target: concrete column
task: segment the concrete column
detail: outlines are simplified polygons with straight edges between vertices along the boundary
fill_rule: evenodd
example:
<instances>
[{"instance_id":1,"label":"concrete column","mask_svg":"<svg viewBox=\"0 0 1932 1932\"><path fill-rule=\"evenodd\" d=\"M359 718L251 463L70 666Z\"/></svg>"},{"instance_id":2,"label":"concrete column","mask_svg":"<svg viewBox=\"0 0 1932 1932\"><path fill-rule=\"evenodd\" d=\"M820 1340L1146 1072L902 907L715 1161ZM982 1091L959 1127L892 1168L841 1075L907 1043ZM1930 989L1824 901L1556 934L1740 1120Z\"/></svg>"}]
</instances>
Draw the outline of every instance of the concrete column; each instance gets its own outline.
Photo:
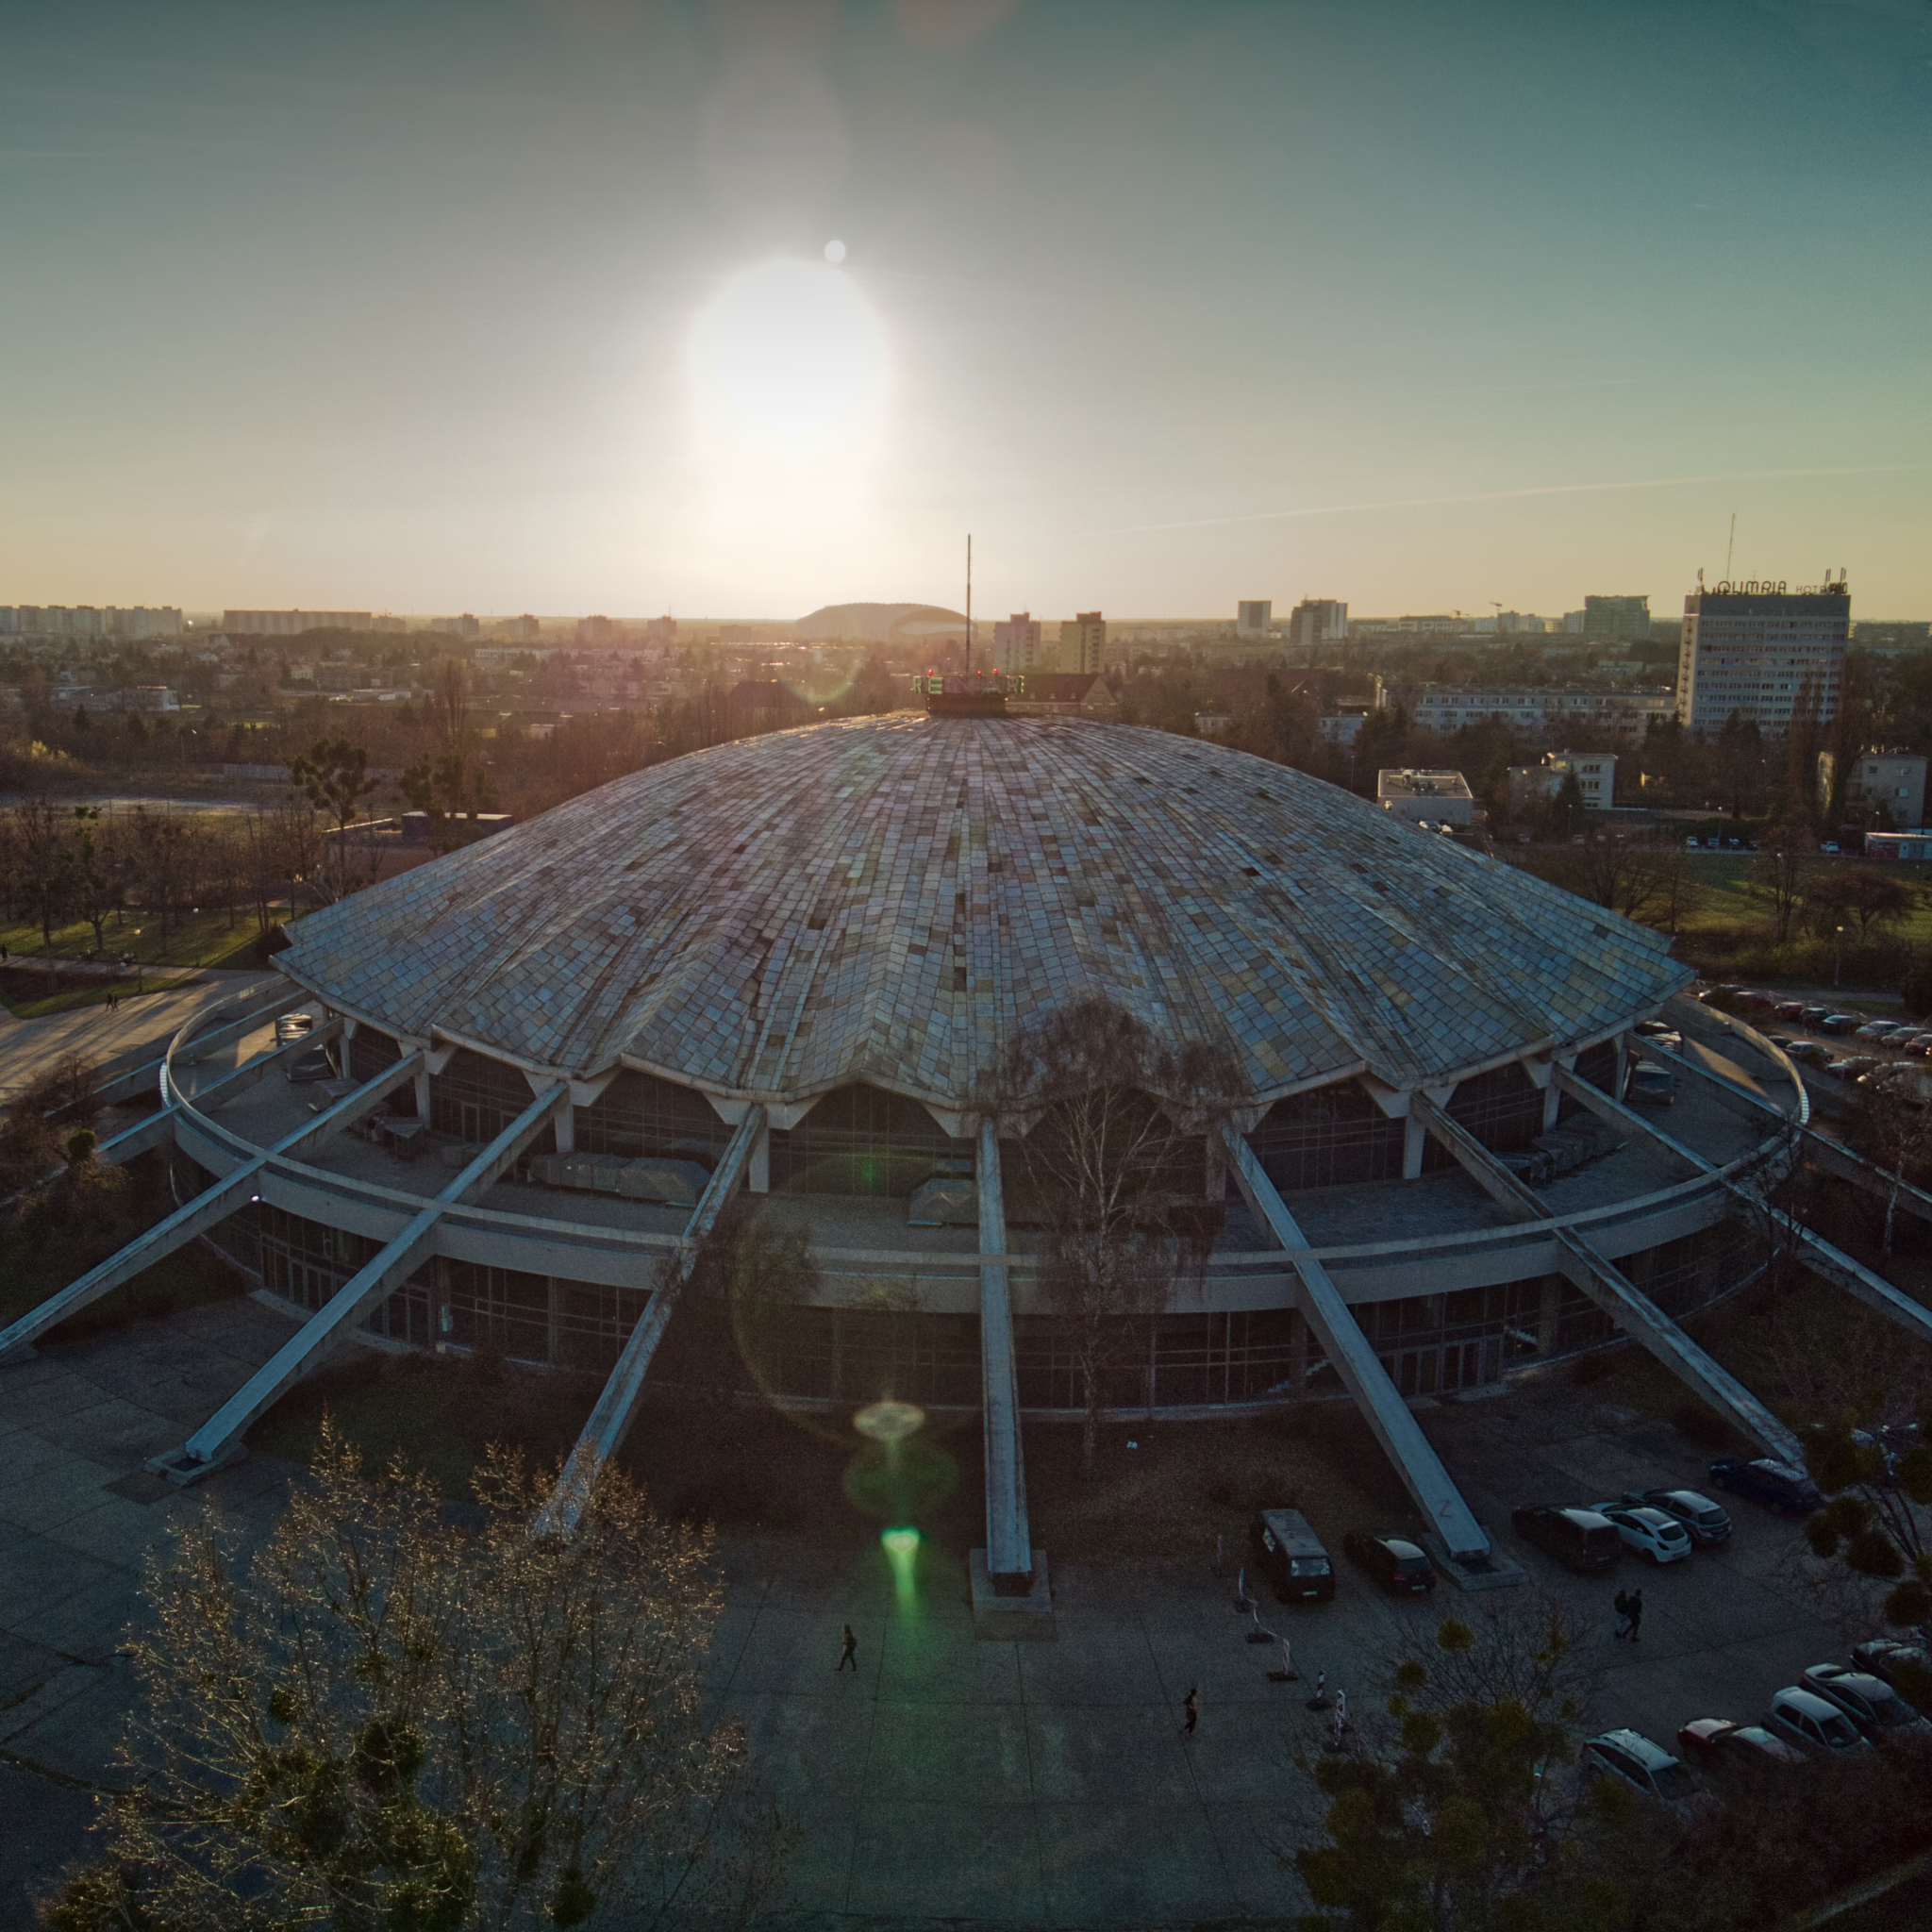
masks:
<instances>
[{"instance_id":1,"label":"concrete column","mask_svg":"<svg viewBox=\"0 0 1932 1932\"><path fill-rule=\"evenodd\" d=\"M1291 1367L1296 1397L1306 1395L1308 1370L1308 1330L1307 1321L1298 1308L1291 1311Z\"/></svg>"},{"instance_id":2,"label":"concrete column","mask_svg":"<svg viewBox=\"0 0 1932 1932\"><path fill-rule=\"evenodd\" d=\"M1424 1158L1428 1138L1425 1126L1413 1109L1405 1119L1405 1133L1403 1178L1415 1179L1422 1176Z\"/></svg>"},{"instance_id":3,"label":"concrete column","mask_svg":"<svg viewBox=\"0 0 1932 1932\"><path fill-rule=\"evenodd\" d=\"M1543 1357L1554 1353L1557 1342L1562 1280L1557 1276L1545 1276L1541 1280L1537 1325L1538 1350Z\"/></svg>"},{"instance_id":4,"label":"concrete column","mask_svg":"<svg viewBox=\"0 0 1932 1932\"><path fill-rule=\"evenodd\" d=\"M563 1358L562 1322L564 1289L558 1277L546 1275L547 1329L546 1338L546 1357L552 1364L561 1366Z\"/></svg>"},{"instance_id":5,"label":"concrete column","mask_svg":"<svg viewBox=\"0 0 1932 1932\"><path fill-rule=\"evenodd\" d=\"M979 1126L976 1165L980 1230L981 1329L988 1540L985 1564L995 1594L1024 1597L1030 1590L1034 1565L1025 1496L999 1150L994 1125L989 1120Z\"/></svg>"},{"instance_id":6,"label":"concrete column","mask_svg":"<svg viewBox=\"0 0 1932 1932\"><path fill-rule=\"evenodd\" d=\"M767 1118L759 1127L750 1152L746 1174L747 1191L754 1193L768 1193L770 1190L770 1124Z\"/></svg>"},{"instance_id":7,"label":"concrete column","mask_svg":"<svg viewBox=\"0 0 1932 1932\"><path fill-rule=\"evenodd\" d=\"M425 1065L416 1072L413 1081L413 1091L417 1116L424 1124L426 1132L431 1114L431 1074Z\"/></svg>"},{"instance_id":8,"label":"concrete column","mask_svg":"<svg viewBox=\"0 0 1932 1932\"><path fill-rule=\"evenodd\" d=\"M553 1122L555 1151L559 1154L575 1153L575 1106L565 1106L559 1109Z\"/></svg>"},{"instance_id":9,"label":"concrete column","mask_svg":"<svg viewBox=\"0 0 1932 1932\"><path fill-rule=\"evenodd\" d=\"M1542 1129L1546 1132L1556 1127L1558 1124L1562 1092L1553 1078L1543 1090Z\"/></svg>"}]
</instances>

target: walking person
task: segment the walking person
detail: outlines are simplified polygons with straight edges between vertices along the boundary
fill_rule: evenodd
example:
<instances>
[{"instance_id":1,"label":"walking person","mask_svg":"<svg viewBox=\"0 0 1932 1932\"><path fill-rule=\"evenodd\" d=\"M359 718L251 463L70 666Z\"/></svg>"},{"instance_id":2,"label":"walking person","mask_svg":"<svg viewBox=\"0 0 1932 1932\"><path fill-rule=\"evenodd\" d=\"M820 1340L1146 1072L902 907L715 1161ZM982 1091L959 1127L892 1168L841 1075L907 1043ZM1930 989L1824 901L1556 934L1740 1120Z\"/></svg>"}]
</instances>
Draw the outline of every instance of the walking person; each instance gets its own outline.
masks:
<instances>
[{"instance_id":1,"label":"walking person","mask_svg":"<svg viewBox=\"0 0 1932 1932\"><path fill-rule=\"evenodd\" d=\"M1284 1637L1281 1643L1282 1655L1282 1680L1289 1682L1295 1681L1296 1675L1292 1662L1291 1642L1289 1639Z\"/></svg>"},{"instance_id":2,"label":"walking person","mask_svg":"<svg viewBox=\"0 0 1932 1932\"><path fill-rule=\"evenodd\" d=\"M835 1674L843 1670L848 1663L856 1675L858 1672L856 1657L857 1648L857 1638L850 1624L842 1625L842 1637L843 1646L839 1663L835 1668Z\"/></svg>"},{"instance_id":3,"label":"walking person","mask_svg":"<svg viewBox=\"0 0 1932 1932\"><path fill-rule=\"evenodd\" d=\"M1620 1590L1613 1601L1613 1607L1619 1621L1613 1634L1619 1641L1630 1635L1632 1624L1631 1599L1628 1591Z\"/></svg>"},{"instance_id":4,"label":"walking person","mask_svg":"<svg viewBox=\"0 0 1932 1932\"><path fill-rule=\"evenodd\" d=\"M1196 1729L1200 1713L1200 1696L1198 1686L1192 1686L1187 1693L1183 1705L1184 1714L1183 1736L1191 1736Z\"/></svg>"},{"instance_id":5,"label":"walking person","mask_svg":"<svg viewBox=\"0 0 1932 1932\"><path fill-rule=\"evenodd\" d=\"M1640 1641L1643 1609L1642 1591L1641 1588L1630 1593L1627 1607L1629 1624L1628 1637L1633 1643Z\"/></svg>"},{"instance_id":6,"label":"walking person","mask_svg":"<svg viewBox=\"0 0 1932 1932\"><path fill-rule=\"evenodd\" d=\"M1347 1728L1347 1718L1346 1711L1347 1700L1345 1690L1339 1690L1336 1695L1332 1729L1333 1747L1340 1749L1342 1744Z\"/></svg>"}]
</instances>

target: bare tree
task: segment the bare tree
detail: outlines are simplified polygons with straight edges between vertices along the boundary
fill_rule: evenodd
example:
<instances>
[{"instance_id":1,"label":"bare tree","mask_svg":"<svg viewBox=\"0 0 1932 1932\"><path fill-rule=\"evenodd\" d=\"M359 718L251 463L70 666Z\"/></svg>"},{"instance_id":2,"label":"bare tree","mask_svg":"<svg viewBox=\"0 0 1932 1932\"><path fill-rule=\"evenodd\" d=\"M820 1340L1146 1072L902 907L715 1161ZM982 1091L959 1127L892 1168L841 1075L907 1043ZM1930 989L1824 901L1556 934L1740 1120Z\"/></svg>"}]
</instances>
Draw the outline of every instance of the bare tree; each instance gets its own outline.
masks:
<instances>
[{"instance_id":1,"label":"bare tree","mask_svg":"<svg viewBox=\"0 0 1932 1932\"><path fill-rule=\"evenodd\" d=\"M380 781L369 776L367 748L341 737L319 740L307 753L289 761L291 779L302 788L315 808L334 821L335 830L323 843L322 860L308 876L311 887L326 904L345 897L375 877L374 862L369 867L367 879L350 853L349 827L358 820L364 801L379 789Z\"/></svg>"},{"instance_id":2,"label":"bare tree","mask_svg":"<svg viewBox=\"0 0 1932 1932\"><path fill-rule=\"evenodd\" d=\"M1792 824L1773 830L1751 868L1751 881L1770 903L1775 941L1780 947L1788 943L1799 905L1807 899L1815 868L1813 861L1814 844L1807 826Z\"/></svg>"},{"instance_id":3,"label":"bare tree","mask_svg":"<svg viewBox=\"0 0 1932 1932\"><path fill-rule=\"evenodd\" d=\"M1208 1198L1206 1138L1225 1119L1236 1085L1226 1051L1203 1044L1166 1047L1139 1020L1106 999L1092 998L1050 1015L1017 1040L995 1084L988 1110L1010 1124L1031 1124L1018 1144L1017 1173L1046 1234L1043 1282L1076 1363L1083 1397L1082 1467L1091 1474L1108 1370L1165 1302L1174 1279L1203 1263L1219 1229L1219 1211Z\"/></svg>"},{"instance_id":4,"label":"bare tree","mask_svg":"<svg viewBox=\"0 0 1932 1932\"><path fill-rule=\"evenodd\" d=\"M66 916L72 892L74 861L69 827L63 815L46 796L31 798L15 808L10 815L6 856L9 876L9 894L42 930L43 950L51 956L53 927Z\"/></svg>"},{"instance_id":5,"label":"bare tree","mask_svg":"<svg viewBox=\"0 0 1932 1932\"><path fill-rule=\"evenodd\" d=\"M177 1525L172 1560L152 1564L146 1589L155 1625L134 1649L142 1699L122 1753L126 1781L99 1824L102 1857L70 1875L48 1916L67 1932L142 1925L266 1928L298 1924L430 1928L656 1925L686 1915L742 1925L775 1885L785 1829L753 1806L742 1726L705 1719L699 1673L723 1601L709 1534L669 1523L617 1472L602 1473L575 1536L534 1538L527 1525L549 1486L497 1451L477 1480L482 1526L462 1530L422 1479L394 1465L376 1478L326 1422L314 1470L252 1563L210 1513Z\"/></svg>"}]
</instances>

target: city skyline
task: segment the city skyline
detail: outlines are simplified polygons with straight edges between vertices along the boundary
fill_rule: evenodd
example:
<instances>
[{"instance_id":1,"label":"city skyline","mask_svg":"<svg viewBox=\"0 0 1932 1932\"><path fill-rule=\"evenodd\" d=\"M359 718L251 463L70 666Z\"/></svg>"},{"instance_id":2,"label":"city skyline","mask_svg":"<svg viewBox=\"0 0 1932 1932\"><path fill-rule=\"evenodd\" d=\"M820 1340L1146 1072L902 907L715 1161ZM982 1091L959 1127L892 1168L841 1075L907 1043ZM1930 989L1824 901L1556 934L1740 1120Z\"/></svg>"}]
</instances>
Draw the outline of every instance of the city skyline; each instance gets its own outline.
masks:
<instances>
[{"instance_id":1,"label":"city skyline","mask_svg":"<svg viewBox=\"0 0 1932 1932\"><path fill-rule=\"evenodd\" d=\"M965 0L955 6L507 4L261 14L221 3L151 13L117 3L8 23L0 233L22 299L0 320L0 581L20 603L720 613L803 611L859 595L961 601L964 532L975 533L975 608L1194 620L1248 597L1339 596L1358 612L1567 610L1591 589L1646 592L1663 617L1706 575L1808 580L1847 568L1861 615L1907 618L1932 606L1920 532L1932 501L1924 460L1925 172L1932 27L1879 4L1612 5L1563 19L1528 7L1098 7Z\"/></svg>"}]
</instances>

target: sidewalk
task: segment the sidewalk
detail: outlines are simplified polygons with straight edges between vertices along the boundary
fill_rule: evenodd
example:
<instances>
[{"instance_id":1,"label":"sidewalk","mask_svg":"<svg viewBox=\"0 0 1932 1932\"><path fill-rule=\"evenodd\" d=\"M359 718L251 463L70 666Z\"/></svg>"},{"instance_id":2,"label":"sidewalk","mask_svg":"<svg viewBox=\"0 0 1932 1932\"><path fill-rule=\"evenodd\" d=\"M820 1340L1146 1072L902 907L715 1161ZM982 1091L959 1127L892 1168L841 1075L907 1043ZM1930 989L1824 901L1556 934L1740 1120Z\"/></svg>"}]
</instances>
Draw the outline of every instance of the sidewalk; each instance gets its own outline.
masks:
<instances>
[{"instance_id":1,"label":"sidewalk","mask_svg":"<svg viewBox=\"0 0 1932 1932\"><path fill-rule=\"evenodd\" d=\"M102 1063L146 1047L158 1054L169 1037L197 1012L270 980L275 974L257 971L207 970L193 974L193 984L176 991L126 998L111 1009L100 1004L35 1019L17 1019L0 1008L0 1105L4 1105L45 1065L73 1053Z\"/></svg>"}]
</instances>

